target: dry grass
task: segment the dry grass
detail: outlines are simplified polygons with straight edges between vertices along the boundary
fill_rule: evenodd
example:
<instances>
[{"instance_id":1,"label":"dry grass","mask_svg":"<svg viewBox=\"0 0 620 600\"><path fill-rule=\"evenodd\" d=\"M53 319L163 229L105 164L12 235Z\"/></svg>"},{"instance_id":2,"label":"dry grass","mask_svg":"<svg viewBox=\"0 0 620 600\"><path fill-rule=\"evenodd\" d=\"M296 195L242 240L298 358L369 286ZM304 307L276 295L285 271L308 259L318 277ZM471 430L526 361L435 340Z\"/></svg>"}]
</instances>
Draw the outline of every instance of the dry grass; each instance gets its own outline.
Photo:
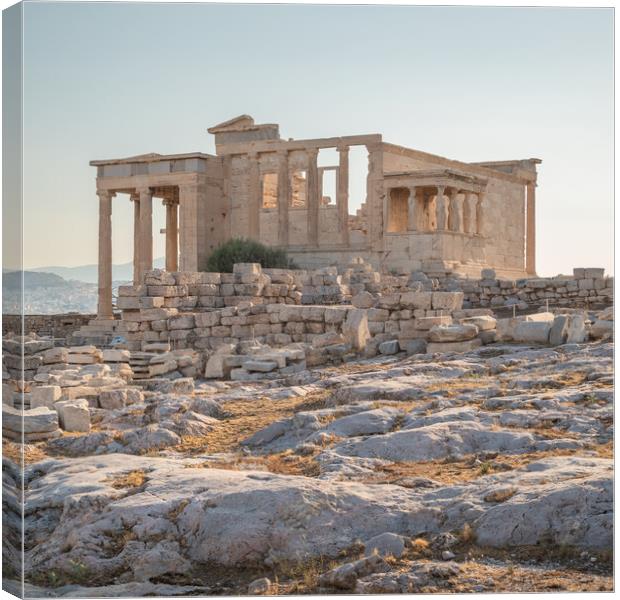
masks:
<instances>
[{"instance_id":1,"label":"dry grass","mask_svg":"<svg viewBox=\"0 0 620 600\"><path fill-rule=\"evenodd\" d=\"M134 470L115 477L111 477L103 481L110 484L114 489L133 489L142 487L147 482L146 471L142 470Z\"/></svg>"},{"instance_id":2,"label":"dry grass","mask_svg":"<svg viewBox=\"0 0 620 600\"><path fill-rule=\"evenodd\" d=\"M283 400L274 400L263 397L251 399L228 401L224 406L230 416L214 425L213 429L204 436L184 436L181 444L175 448L177 451L191 455L207 452L211 453L234 452L240 449L240 442L276 421L293 415L304 410L313 410L316 404L324 404L326 394L322 393L303 398L301 397Z\"/></svg>"},{"instance_id":3,"label":"dry grass","mask_svg":"<svg viewBox=\"0 0 620 600\"><path fill-rule=\"evenodd\" d=\"M376 465L374 474L362 479L363 483L382 484L393 484L400 485L400 480L407 478L429 478L441 484L453 484L471 481L488 474L521 468L533 462L552 456L577 456L583 451L579 449L555 449L557 450L535 452L515 455L498 455L494 460L487 460L481 463L472 456L456 461L446 459L421 462L398 462L385 465ZM603 457L613 457L613 449L610 443L605 445L591 447Z\"/></svg>"},{"instance_id":4,"label":"dry grass","mask_svg":"<svg viewBox=\"0 0 620 600\"><path fill-rule=\"evenodd\" d=\"M485 502L499 503L504 502L514 496L517 491L515 488L505 488L507 489L502 489L491 492L484 497Z\"/></svg>"},{"instance_id":5,"label":"dry grass","mask_svg":"<svg viewBox=\"0 0 620 600\"><path fill-rule=\"evenodd\" d=\"M30 464L49 458L40 445L29 444L23 445L5 440L3 440L3 457L21 465L22 459L25 464Z\"/></svg>"},{"instance_id":6,"label":"dry grass","mask_svg":"<svg viewBox=\"0 0 620 600\"><path fill-rule=\"evenodd\" d=\"M239 454L233 458L209 461L196 465L187 466L190 468L203 468L237 470L262 470L277 474L312 477L317 477L320 473L320 465L314 460L314 455L310 456L301 456L294 454L291 450L264 456L247 456Z\"/></svg>"}]
</instances>

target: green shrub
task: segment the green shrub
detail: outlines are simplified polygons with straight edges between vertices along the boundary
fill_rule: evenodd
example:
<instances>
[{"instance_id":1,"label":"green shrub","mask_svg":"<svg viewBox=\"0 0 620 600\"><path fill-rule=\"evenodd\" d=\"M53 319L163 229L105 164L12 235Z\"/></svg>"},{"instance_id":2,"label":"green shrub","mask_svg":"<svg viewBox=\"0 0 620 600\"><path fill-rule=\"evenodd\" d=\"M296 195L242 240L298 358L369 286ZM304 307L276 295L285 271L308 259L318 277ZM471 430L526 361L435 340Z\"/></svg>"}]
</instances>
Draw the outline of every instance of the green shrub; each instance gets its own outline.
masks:
<instances>
[{"instance_id":1,"label":"green shrub","mask_svg":"<svg viewBox=\"0 0 620 600\"><path fill-rule=\"evenodd\" d=\"M222 272L229 273L233 271L233 265L236 263L260 263L263 268L296 268L294 264L288 257L285 250L280 248L272 248L253 240L241 238L236 238L228 241L218 247L209 258L207 267L210 272Z\"/></svg>"}]
</instances>

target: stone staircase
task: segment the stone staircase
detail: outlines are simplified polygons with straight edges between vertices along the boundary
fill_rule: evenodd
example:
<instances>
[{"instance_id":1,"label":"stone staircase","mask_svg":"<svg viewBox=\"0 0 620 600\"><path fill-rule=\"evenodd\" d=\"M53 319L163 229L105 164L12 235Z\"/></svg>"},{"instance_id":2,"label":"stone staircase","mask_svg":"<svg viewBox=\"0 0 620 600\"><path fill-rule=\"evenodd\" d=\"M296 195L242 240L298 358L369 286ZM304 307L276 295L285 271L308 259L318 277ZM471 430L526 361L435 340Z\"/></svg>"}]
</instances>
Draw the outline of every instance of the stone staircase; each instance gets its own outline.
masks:
<instances>
[{"instance_id":1,"label":"stone staircase","mask_svg":"<svg viewBox=\"0 0 620 600\"><path fill-rule=\"evenodd\" d=\"M117 336L125 336L127 332L125 324L119 319L104 319L96 318L91 320L68 338L68 344L77 346L84 345L93 345L99 347L104 347L109 346L113 338Z\"/></svg>"}]
</instances>

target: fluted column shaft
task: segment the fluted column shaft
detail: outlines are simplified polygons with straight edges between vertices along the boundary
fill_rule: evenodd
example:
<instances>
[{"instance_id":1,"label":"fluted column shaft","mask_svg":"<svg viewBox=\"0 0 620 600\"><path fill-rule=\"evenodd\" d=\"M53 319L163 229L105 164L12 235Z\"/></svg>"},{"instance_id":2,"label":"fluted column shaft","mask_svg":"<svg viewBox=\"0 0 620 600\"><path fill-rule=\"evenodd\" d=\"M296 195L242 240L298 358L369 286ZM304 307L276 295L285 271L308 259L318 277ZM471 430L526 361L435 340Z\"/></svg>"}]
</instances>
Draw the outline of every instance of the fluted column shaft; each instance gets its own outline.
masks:
<instances>
[{"instance_id":1,"label":"fluted column shaft","mask_svg":"<svg viewBox=\"0 0 620 600\"><path fill-rule=\"evenodd\" d=\"M527 201L526 212L527 221L526 232L526 270L528 274L534 275L536 272L536 231L535 212L536 208L535 191L536 183L532 182L527 185Z\"/></svg>"},{"instance_id":2,"label":"fluted column shaft","mask_svg":"<svg viewBox=\"0 0 620 600\"><path fill-rule=\"evenodd\" d=\"M307 226L308 244L314 246L319 246L319 222L320 194L319 175L317 162L318 150L308 150L307 192Z\"/></svg>"},{"instance_id":3,"label":"fluted column shaft","mask_svg":"<svg viewBox=\"0 0 620 600\"><path fill-rule=\"evenodd\" d=\"M164 202L166 209L166 270L170 272L174 272L178 270L178 204L170 200Z\"/></svg>"},{"instance_id":4,"label":"fluted column shaft","mask_svg":"<svg viewBox=\"0 0 620 600\"><path fill-rule=\"evenodd\" d=\"M338 147L339 157L339 167L337 177L337 192L336 197L339 226L342 244L349 245L349 227L348 218L349 210L348 206L349 200L349 147Z\"/></svg>"},{"instance_id":5,"label":"fluted column shaft","mask_svg":"<svg viewBox=\"0 0 620 600\"><path fill-rule=\"evenodd\" d=\"M444 196L444 186L437 186L436 207L436 216L437 230L442 231L446 230L447 226L447 209L446 202Z\"/></svg>"},{"instance_id":6,"label":"fluted column shaft","mask_svg":"<svg viewBox=\"0 0 620 600\"><path fill-rule=\"evenodd\" d=\"M457 189L453 189L450 194L449 219L449 230L456 232L463 232L463 198L459 194Z\"/></svg>"},{"instance_id":7,"label":"fluted column shaft","mask_svg":"<svg viewBox=\"0 0 620 600\"><path fill-rule=\"evenodd\" d=\"M278 201L278 242L279 246L284 247L288 246L289 242L289 213L290 179L288 159L288 151L283 151L278 154L279 158L278 179L277 183Z\"/></svg>"},{"instance_id":8,"label":"fluted column shaft","mask_svg":"<svg viewBox=\"0 0 620 600\"><path fill-rule=\"evenodd\" d=\"M131 200L133 203L134 213L133 217L134 221L133 223L134 227L133 236L134 234L133 247L133 282L136 286L140 280L140 261L139 257L140 247L140 208L139 195L136 193L131 193Z\"/></svg>"},{"instance_id":9,"label":"fluted column shaft","mask_svg":"<svg viewBox=\"0 0 620 600\"><path fill-rule=\"evenodd\" d=\"M142 281L146 272L152 270L153 264L153 243L152 220L152 191L148 188L142 188L138 190L140 201L140 249L139 254L140 266L139 281Z\"/></svg>"},{"instance_id":10,"label":"fluted column shaft","mask_svg":"<svg viewBox=\"0 0 620 600\"><path fill-rule=\"evenodd\" d=\"M484 215L486 208L486 192L480 192L477 199L476 206L476 233L479 235L483 235L484 227Z\"/></svg>"},{"instance_id":11,"label":"fluted column shaft","mask_svg":"<svg viewBox=\"0 0 620 600\"><path fill-rule=\"evenodd\" d=\"M416 191L416 187L409 187L408 208L408 231L417 231L417 206Z\"/></svg>"},{"instance_id":12,"label":"fluted column shaft","mask_svg":"<svg viewBox=\"0 0 620 600\"><path fill-rule=\"evenodd\" d=\"M111 201L114 194L108 191L101 190L97 192L99 199L99 218L98 273L98 309L97 313L99 318L113 318L112 301L112 242L111 219Z\"/></svg>"},{"instance_id":13,"label":"fluted column shaft","mask_svg":"<svg viewBox=\"0 0 620 600\"><path fill-rule=\"evenodd\" d=\"M249 184L248 221L248 235L250 239L260 240L260 207L262 202L261 193L260 170L259 162L257 153L253 153L249 155Z\"/></svg>"}]
</instances>

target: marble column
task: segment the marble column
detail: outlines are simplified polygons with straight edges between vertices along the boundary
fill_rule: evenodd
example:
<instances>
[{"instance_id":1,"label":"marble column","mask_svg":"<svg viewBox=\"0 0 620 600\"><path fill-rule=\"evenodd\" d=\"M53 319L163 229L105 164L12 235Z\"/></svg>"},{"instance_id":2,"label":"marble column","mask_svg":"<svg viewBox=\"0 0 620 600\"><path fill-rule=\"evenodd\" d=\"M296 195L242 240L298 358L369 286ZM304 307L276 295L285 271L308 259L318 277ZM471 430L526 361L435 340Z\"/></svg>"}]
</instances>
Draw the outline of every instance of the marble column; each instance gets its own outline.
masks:
<instances>
[{"instance_id":1,"label":"marble column","mask_svg":"<svg viewBox=\"0 0 620 600\"><path fill-rule=\"evenodd\" d=\"M111 201L114 194L106 190L98 190L97 193L99 197L99 241L98 256L98 307L97 314L98 318L109 319L113 318L112 301L112 242L111 219Z\"/></svg>"},{"instance_id":2,"label":"marble column","mask_svg":"<svg viewBox=\"0 0 620 600\"><path fill-rule=\"evenodd\" d=\"M383 212L383 217L384 229L385 233L390 232L391 210L391 194L392 188L385 187L385 194Z\"/></svg>"},{"instance_id":3,"label":"marble column","mask_svg":"<svg viewBox=\"0 0 620 600\"><path fill-rule=\"evenodd\" d=\"M417 231L417 208L416 187L413 186L409 188L408 207L408 231Z\"/></svg>"},{"instance_id":4,"label":"marble column","mask_svg":"<svg viewBox=\"0 0 620 600\"><path fill-rule=\"evenodd\" d=\"M134 228L133 253L133 282L136 286L140 281L140 261L139 257L140 245L140 208L139 195L135 192L131 194L131 201L133 202L134 214L133 218L134 220L133 224Z\"/></svg>"},{"instance_id":5,"label":"marble column","mask_svg":"<svg viewBox=\"0 0 620 600\"><path fill-rule=\"evenodd\" d=\"M290 178L288 158L288 151L285 150L278 153L278 157L279 163L277 185L278 201L278 245L285 248L289 243L289 214L290 192Z\"/></svg>"},{"instance_id":6,"label":"marble column","mask_svg":"<svg viewBox=\"0 0 620 600\"><path fill-rule=\"evenodd\" d=\"M199 184L185 184L179 186L179 216L180 224L179 229L180 251L180 271L195 272L199 271L199 254L198 223L199 219L198 210L198 199L201 192Z\"/></svg>"},{"instance_id":7,"label":"marble column","mask_svg":"<svg viewBox=\"0 0 620 600\"><path fill-rule=\"evenodd\" d=\"M477 199L475 198L476 194L469 192L465 195L464 212L464 232L470 234L475 234L477 231L476 207Z\"/></svg>"},{"instance_id":8,"label":"marble column","mask_svg":"<svg viewBox=\"0 0 620 600\"><path fill-rule=\"evenodd\" d=\"M338 215L339 231L341 235L341 241L343 245L349 245L349 225L348 221L349 213L348 205L349 199L348 187L349 189L349 149L347 145L343 147L338 147L339 159L339 166L337 174L337 186L336 199Z\"/></svg>"},{"instance_id":9,"label":"marble column","mask_svg":"<svg viewBox=\"0 0 620 600\"><path fill-rule=\"evenodd\" d=\"M260 209L262 202L261 193L260 170L259 162L257 153L252 153L248 155L249 161L249 167L248 171L249 177L249 183L248 188L249 192L248 211L248 237L258 241L260 238Z\"/></svg>"},{"instance_id":10,"label":"marble column","mask_svg":"<svg viewBox=\"0 0 620 600\"><path fill-rule=\"evenodd\" d=\"M385 188L383 166L383 145L380 143L372 143L365 146L368 152L368 169L366 183L366 206L368 213L368 240L371 251L380 252L384 250L384 233L386 233L388 224L385 220L385 210L382 206L382 200L385 194Z\"/></svg>"},{"instance_id":11,"label":"marble column","mask_svg":"<svg viewBox=\"0 0 620 600\"><path fill-rule=\"evenodd\" d=\"M170 272L174 272L178 271L178 204L171 200L167 200L163 202L166 207L166 254L165 258L166 270Z\"/></svg>"},{"instance_id":12,"label":"marble column","mask_svg":"<svg viewBox=\"0 0 620 600\"><path fill-rule=\"evenodd\" d=\"M437 231L445 231L447 227L447 207L446 202L444 196L444 186L437 186L436 205L436 215Z\"/></svg>"},{"instance_id":13,"label":"marble column","mask_svg":"<svg viewBox=\"0 0 620 600\"><path fill-rule=\"evenodd\" d=\"M483 235L484 225L484 213L486 209L486 193L481 191L478 195L476 205L476 233L479 235Z\"/></svg>"},{"instance_id":14,"label":"marble column","mask_svg":"<svg viewBox=\"0 0 620 600\"><path fill-rule=\"evenodd\" d=\"M536 205L535 194L536 182L529 182L526 188L526 216L527 220L526 231L526 272L531 275L536 275L536 226L535 217Z\"/></svg>"},{"instance_id":15,"label":"marble column","mask_svg":"<svg viewBox=\"0 0 620 600\"><path fill-rule=\"evenodd\" d=\"M461 227L462 219L462 208L459 212L459 203L458 190L454 188L451 188L449 194L448 217L448 230L455 232L459 232Z\"/></svg>"},{"instance_id":16,"label":"marble column","mask_svg":"<svg viewBox=\"0 0 620 600\"><path fill-rule=\"evenodd\" d=\"M319 175L317 162L318 152L317 148L307 151L308 159L307 182L307 234L308 244L312 246L319 246L319 222L320 194Z\"/></svg>"},{"instance_id":17,"label":"marble column","mask_svg":"<svg viewBox=\"0 0 620 600\"><path fill-rule=\"evenodd\" d=\"M150 188L142 188L138 190L140 201L140 248L139 252L140 268L140 282L142 281L146 272L152 270L153 264L153 243L152 220L152 192Z\"/></svg>"}]
</instances>

